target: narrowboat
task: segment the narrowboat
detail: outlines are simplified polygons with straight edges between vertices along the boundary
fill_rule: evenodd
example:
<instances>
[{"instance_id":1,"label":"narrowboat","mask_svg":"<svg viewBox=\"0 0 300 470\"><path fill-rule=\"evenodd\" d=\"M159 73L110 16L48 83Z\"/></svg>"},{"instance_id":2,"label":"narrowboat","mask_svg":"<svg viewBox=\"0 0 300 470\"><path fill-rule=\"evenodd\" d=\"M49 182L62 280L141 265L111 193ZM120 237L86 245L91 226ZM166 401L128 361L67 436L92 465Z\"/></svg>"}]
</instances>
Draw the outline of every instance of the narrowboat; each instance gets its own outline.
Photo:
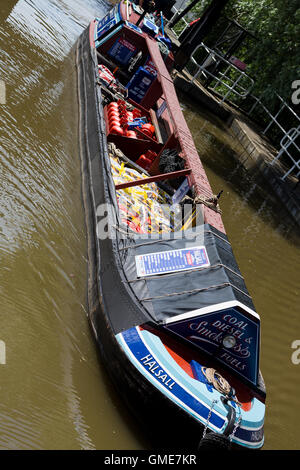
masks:
<instances>
[{"instance_id":1,"label":"narrowboat","mask_svg":"<svg viewBox=\"0 0 300 470\"><path fill-rule=\"evenodd\" d=\"M142 7L127 0L116 4L104 18L94 18L75 44L79 110L79 148L82 178L82 190L87 229L88 251L88 307L90 323L100 350L102 360L131 413L153 440L155 447L163 449L260 449L264 444L265 387L259 366L260 340L260 320L235 258L223 224L219 195L213 193L180 106L172 80L174 61L171 41L165 34L161 12L145 12Z\"/></svg>"}]
</instances>

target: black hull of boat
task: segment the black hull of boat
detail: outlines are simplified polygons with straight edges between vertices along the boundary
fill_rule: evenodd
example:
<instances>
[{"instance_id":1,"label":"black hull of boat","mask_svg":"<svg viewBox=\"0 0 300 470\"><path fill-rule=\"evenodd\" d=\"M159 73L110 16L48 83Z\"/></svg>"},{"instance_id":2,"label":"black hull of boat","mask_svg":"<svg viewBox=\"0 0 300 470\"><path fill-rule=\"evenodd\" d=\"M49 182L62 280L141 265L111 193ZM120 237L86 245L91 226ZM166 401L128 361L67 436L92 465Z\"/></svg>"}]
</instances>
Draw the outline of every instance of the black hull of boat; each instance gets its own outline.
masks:
<instances>
[{"instance_id":1,"label":"black hull of boat","mask_svg":"<svg viewBox=\"0 0 300 470\"><path fill-rule=\"evenodd\" d=\"M162 394L143 377L127 358L115 337L115 328L106 305L108 298L113 296L115 304L119 306L120 315L124 315L124 310L120 313L120 307L127 293L122 294L117 290L122 281L118 272L118 267L113 264L113 248L109 239L99 240L96 236L96 206L105 201L105 189L102 183L103 177L99 155L106 151L105 134L101 130L101 123L97 114L97 94L95 90L94 66L89 46L88 31L85 31L78 41L76 50L78 75L79 123L79 132L82 178L82 189L87 230L88 244L88 299L89 319L98 344L103 362L118 391L131 411L146 431L155 447L163 449L176 448L196 449L202 436L203 426ZM150 320L142 317L139 311L133 319L132 325ZM101 278L98 274L102 272Z\"/></svg>"}]
</instances>

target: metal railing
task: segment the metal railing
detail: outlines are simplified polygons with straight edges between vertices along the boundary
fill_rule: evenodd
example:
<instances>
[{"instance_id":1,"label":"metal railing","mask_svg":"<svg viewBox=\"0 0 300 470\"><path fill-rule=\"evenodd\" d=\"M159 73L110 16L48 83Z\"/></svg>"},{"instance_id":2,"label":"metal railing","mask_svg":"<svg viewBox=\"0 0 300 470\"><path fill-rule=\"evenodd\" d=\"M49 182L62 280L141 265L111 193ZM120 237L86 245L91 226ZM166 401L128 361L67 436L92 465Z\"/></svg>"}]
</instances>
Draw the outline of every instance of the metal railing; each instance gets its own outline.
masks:
<instances>
[{"instance_id":1,"label":"metal railing","mask_svg":"<svg viewBox=\"0 0 300 470\"><path fill-rule=\"evenodd\" d=\"M297 168L298 172L296 173L296 177L299 178L300 172L300 159L295 160L293 155L291 153L291 147L299 157L300 155L300 124L298 128L291 128L284 136L281 140L280 145L281 145L281 149L278 154L271 163L272 166L282 155L287 154L290 159L293 163L291 167L281 178L283 180L294 170ZM297 144L296 141L297 139L299 139Z\"/></svg>"},{"instance_id":2,"label":"metal railing","mask_svg":"<svg viewBox=\"0 0 300 470\"><path fill-rule=\"evenodd\" d=\"M229 95L233 94L243 99L249 95L254 85L254 79L250 77L247 73L241 70L228 60L226 59L220 54L206 46L203 42L193 51L191 58L191 62L198 68L192 79L192 83L199 78L210 79L215 82L213 86L209 86L223 96L221 102L223 102L227 99ZM206 57L202 64L198 63L195 57L196 53L199 53L200 48L206 53ZM225 87L226 91L224 94L224 88Z\"/></svg>"},{"instance_id":3,"label":"metal railing","mask_svg":"<svg viewBox=\"0 0 300 470\"><path fill-rule=\"evenodd\" d=\"M223 97L221 101L222 103L232 94L238 97L244 101L246 97L254 100L254 104L250 110L246 113L249 117L257 106L267 114L267 123L261 134L266 135L272 126L276 126L283 135L280 142L280 149L277 155L271 163L274 164L281 156L286 155L286 161L291 160L291 166L280 179L285 180L295 169L297 178L300 174L300 118L281 96L276 93L280 103L277 113L272 114L262 101L262 98L255 97L251 92L255 82L248 74L241 70L214 50L201 43L194 51L191 57L191 61L197 68L191 80L192 83L199 79L210 80L210 89L217 91ZM289 129L284 128L279 119L280 115L284 112L284 117L290 112L290 118L288 122L295 122L296 124L293 128ZM206 55L200 66L195 56L201 48ZM239 108L244 107L240 101Z\"/></svg>"},{"instance_id":4,"label":"metal railing","mask_svg":"<svg viewBox=\"0 0 300 470\"><path fill-rule=\"evenodd\" d=\"M186 21L184 17L180 20L184 25L183 29L181 29L178 35L174 27L172 28L171 29L171 30L177 39L179 38L180 34L182 34L189 25L189 22ZM176 12L174 14L166 24L167 25L171 23L173 19L178 16L181 12L183 10L177 10L177 8L175 6L171 9Z\"/></svg>"},{"instance_id":5,"label":"metal railing","mask_svg":"<svg viewBox=\"0 0 300 470\"><path fill-rule=\"evenodd\" d=\"M258 98L251 94L251 97L255 102L251 109L246 113L249 117L253 113L254 109L259 105L265 112L270 120L270 121L263 131L264 136L274 123L285 135L288 131L280 123L278 119L280 114L284 110L288 110L293 116L300 125L300 117L296 113L286 102L281 96L276 93L277 98L280 100L281 104L279 111L274 116L263 103L261 98L263 97Z\"/></svg>"},{"instance_id":6,"label":"metal railing","mask_svg":"<svg viewBox=\"0 0 300 470\"><path fill-rule=\"evenodd\" d=\"M262 97L258 98L251 94L250 98L254 100L254 104L246 114L250 117L257 106L259 107L259 112L264 111L269 122L261 133L265 136L272 126L279 130L283 135L280 141L280 149L276 157L272 160L271 165L273 165L280 157L285 155L291 160L292 164L290 168L281 178L283 180L293 171L300 168L300 161L295 155L300 155L300 144L299 140L300 130L300 118L297 114L287 103L281 96L276 93L277 97L280 102L279 109L277 113L273 115L262 101ZM284 120L288 121L290 126L294 120L295 126L289 129L284 127L283 123L279 121L280 114L284 112ZM295 176L299 178L300 172L298 171ZM289 112L290 118L286 119ZM297 144L295 141L299 139Z\"/></svg>"}]
</instances>

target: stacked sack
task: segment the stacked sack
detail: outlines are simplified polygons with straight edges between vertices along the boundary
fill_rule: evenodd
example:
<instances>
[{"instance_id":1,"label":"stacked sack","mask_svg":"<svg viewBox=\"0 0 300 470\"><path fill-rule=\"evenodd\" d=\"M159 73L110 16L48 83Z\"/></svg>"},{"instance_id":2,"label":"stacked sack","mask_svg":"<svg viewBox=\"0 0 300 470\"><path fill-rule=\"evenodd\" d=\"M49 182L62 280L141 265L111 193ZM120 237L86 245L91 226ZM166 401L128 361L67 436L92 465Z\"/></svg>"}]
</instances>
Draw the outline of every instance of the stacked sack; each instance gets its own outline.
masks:
<instances>
[{"instance_id":1,"label":"stacked sack","mask_svg":"<svg viewBox=\"0 0 300 470\"><path fill-rule=\"evenodd\" d=\"M120 214L122 222L135 232L140 233L159 233L174 231L174 213L171 209L172 201L171 197L164 191L159 188L156 183L149 183L144 185L130 187L116 191ZM110 157L113 178L116 185L148 177L146 175L134 169L125 166L125 163L115 156Z\"/></svg>"}]
</instances>

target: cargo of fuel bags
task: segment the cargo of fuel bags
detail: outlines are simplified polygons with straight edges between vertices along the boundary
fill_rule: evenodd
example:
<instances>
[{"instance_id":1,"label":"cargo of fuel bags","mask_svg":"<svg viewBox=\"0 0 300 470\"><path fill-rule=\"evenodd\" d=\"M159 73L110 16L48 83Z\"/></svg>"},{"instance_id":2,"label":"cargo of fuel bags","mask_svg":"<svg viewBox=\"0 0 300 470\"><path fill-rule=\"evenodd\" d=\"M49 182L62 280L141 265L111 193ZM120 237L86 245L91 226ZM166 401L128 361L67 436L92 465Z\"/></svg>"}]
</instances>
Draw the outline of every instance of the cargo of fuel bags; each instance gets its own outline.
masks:
<instances>
[{"instance_id":1,"label":"cargo of fuel bags","mask_svg":"<svg viewBox=\"0 0 300 470\"><path fill-rule=\"evenodd\" d=\"M155 183L149 183L144 185L134 186L118 190L116 192L121 220L128 228L138 233L159 233L174 231L174 208L171 209L172 203L172 198ZM111 155L110 158L113 178L116 185L141 179L147 177L145 174L127 166L128 165L119 158Z\"/></svg>"}]
</instances>

